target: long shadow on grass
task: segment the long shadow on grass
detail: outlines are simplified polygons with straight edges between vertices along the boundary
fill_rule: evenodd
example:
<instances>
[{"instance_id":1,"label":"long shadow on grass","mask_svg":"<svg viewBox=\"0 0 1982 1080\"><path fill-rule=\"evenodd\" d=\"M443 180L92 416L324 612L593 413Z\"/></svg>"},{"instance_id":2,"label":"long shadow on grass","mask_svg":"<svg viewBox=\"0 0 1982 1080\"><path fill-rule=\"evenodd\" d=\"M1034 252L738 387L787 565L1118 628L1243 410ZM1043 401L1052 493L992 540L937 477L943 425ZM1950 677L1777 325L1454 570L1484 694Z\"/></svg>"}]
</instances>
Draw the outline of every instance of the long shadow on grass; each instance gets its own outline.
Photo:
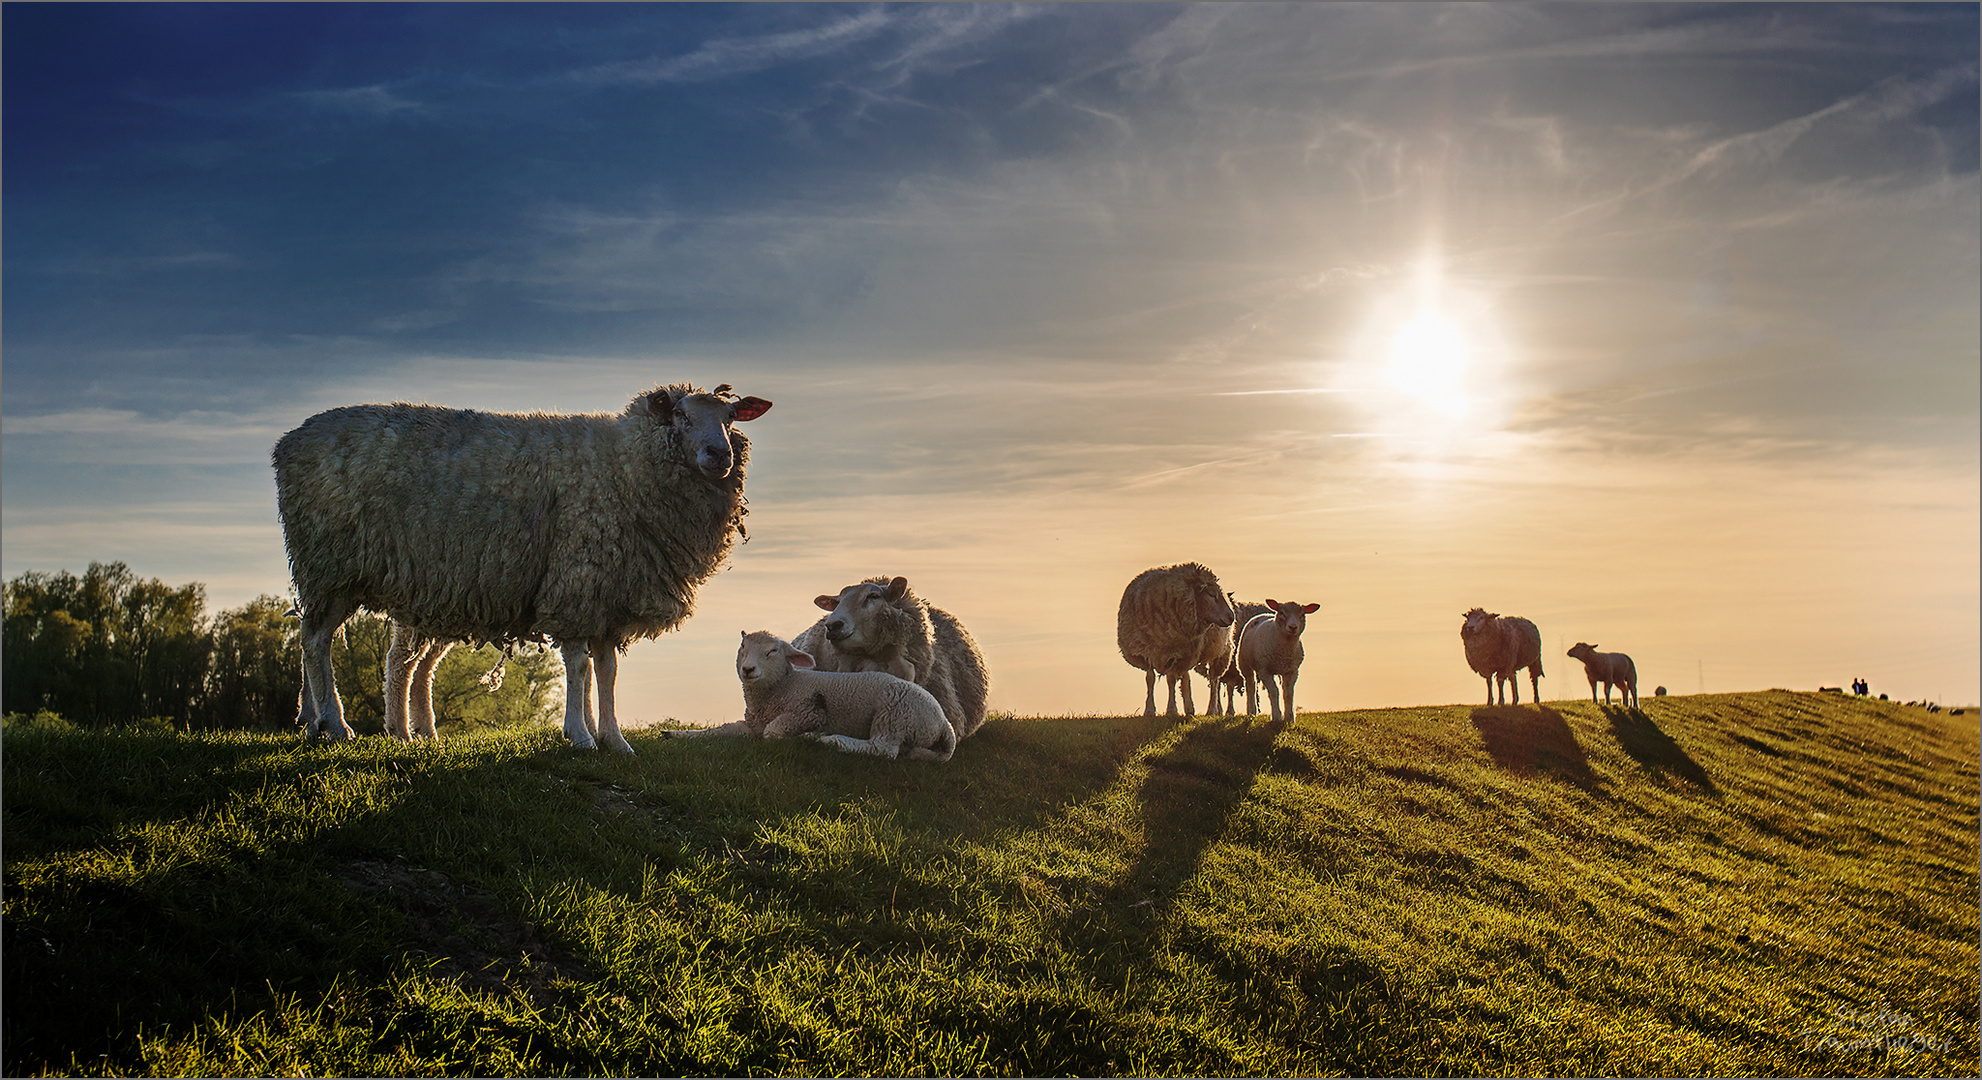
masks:
<instances>
[{"instance_id":1,"label":"long shadow on grass","mask_svg":"<svg viewBox=\"0 0 1982 1080\"><path fill-rule=\"evenodd\" d=\"M1476 708L1470 716L1490 756L1503 770L1522 776L1543 776L1561 780L1594 794L1599 786L1583 750L1560 712L1543 706L1500 706Z\"/></svg>"},{"instance_id":2,"label":"long shadow on grass","mask_svg":"<svg viewBox=\"0 0 1982 1080\"><path fill-rule=\"evenodd\" d=\"M1147 902L1167 907L1183 883L1194 874L1204 849L1222 834L1227 817L1251 789L1255 777L1266 762L1285 723L1243 718L1198 721L1167 754L1147 760L1149 770L1140 794L1143 807L1144 845L1139 859L1116 886L1133 903Z\"/></svg>"},{"instance_id":3,"label":"long shadow on grass","mask_svg":"<svg viewBox=\"0 0 1982 1080\"><path fill-rule=\"evenodd\" d=\"M1610 722L1613 733L1626 753L1650 771L1662 775L1676 775L1712 796L1719 797L1721 792L1703 768L1692 758L1642 710L1605 706L1602 710Z\"/></svg>"}]
</instances>

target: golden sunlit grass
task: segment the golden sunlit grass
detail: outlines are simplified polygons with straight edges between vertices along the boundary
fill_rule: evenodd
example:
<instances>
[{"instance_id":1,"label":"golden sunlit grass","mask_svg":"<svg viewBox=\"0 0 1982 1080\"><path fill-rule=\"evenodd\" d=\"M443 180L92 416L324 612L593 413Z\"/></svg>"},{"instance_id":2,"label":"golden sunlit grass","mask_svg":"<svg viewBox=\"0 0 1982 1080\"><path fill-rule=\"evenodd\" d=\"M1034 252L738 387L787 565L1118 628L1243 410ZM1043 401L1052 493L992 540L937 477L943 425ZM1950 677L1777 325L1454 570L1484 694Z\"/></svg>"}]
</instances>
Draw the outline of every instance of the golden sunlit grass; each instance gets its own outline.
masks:
<instances>
[{"instance_id":1,"label":"golden sunlit grass","mask_svg":"<svg viewBox=\"0 0 1982 1080\"><path fill-rule=\"evenodd\" d=\"M848 757L811 744L684 742L636 732L637 758L575 753L548 731L474 733L437 746L304 746L277 738L10 726L5 736L7 1073L684 1074L1969 1074L1977 1069L1977 746L1974 719L1831 695L1773 692L1655 699L1641 712L1562 702L1304 714L1293 727L1237 718L995 718L943 767L914 767Z\"/></svg>"}]
</instances>

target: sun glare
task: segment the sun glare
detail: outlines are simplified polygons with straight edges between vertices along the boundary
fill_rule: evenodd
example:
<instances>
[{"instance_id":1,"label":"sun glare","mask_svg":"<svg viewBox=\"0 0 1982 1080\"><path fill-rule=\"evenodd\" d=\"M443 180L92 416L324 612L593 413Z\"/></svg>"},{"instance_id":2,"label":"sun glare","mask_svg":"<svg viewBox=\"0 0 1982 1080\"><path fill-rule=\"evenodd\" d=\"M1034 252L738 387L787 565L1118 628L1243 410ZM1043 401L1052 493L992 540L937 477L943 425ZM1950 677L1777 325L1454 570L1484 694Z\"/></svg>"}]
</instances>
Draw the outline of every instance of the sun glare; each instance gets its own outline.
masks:
<instances>
[{"instance_id":1,"label":"sun glare","mask_svg":"<svg viewBox=\"0 0 1982 1080\"><path fill-rule=\"evenodd\" d=\"M1391 341L1388 371L1388 379L1392 386L1413 396L1423 405L1443 415L1455 417L1465 414L1469 408L1463 385L1471 356L1468 344L1455 325L1435 308L1420 311L1400 328Z\"/></svg>"}]
</instances>

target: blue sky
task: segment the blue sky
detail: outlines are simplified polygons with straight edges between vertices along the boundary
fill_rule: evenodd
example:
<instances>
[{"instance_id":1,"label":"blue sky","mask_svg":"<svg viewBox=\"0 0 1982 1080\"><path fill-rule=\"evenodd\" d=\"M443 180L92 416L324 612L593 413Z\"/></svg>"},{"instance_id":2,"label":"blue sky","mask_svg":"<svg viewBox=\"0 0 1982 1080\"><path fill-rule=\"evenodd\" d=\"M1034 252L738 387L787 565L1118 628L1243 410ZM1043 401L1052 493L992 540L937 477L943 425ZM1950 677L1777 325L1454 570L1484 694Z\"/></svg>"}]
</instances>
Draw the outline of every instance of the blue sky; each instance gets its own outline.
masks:
<instances>
[{"instance_id":1,"label":"blue sky","mask_svg":"<svg viewBox=\"0 0 1982 1080\"><path fill-rule=\"evenodd\" d=\"M904 573L985 641L998 707L1041 713L1111 711L1139 704L1140 678L1113 654L1112 615L1122 584L1149 564L1204 560L1243 596L1318 601L1303 703L1321 707L1471 699L1456 617L1474 603L1535 618L1546 635L1624 649L1673 690L1833 685L1861 675L1902 697L1975 698L1978 613L1978 19L1975 5L14 5L4 17L4 399L0 399L0 573L123 559L141 574L207 583L216 606L287 588L266 451L311 412L360 400L423 400L474 408L608 411L656 381L730 382L779 406L753 426L752 536L682 633L636 648L622 671L631 716L721 720L739 708L729 657L736 629L802 630L814 595L876 572ZM1396 343L1429 312L1452 352L1410 361ZM1557 658L1551 696L1577 694L1581 675Z\"/></svg>"}]
</instances>

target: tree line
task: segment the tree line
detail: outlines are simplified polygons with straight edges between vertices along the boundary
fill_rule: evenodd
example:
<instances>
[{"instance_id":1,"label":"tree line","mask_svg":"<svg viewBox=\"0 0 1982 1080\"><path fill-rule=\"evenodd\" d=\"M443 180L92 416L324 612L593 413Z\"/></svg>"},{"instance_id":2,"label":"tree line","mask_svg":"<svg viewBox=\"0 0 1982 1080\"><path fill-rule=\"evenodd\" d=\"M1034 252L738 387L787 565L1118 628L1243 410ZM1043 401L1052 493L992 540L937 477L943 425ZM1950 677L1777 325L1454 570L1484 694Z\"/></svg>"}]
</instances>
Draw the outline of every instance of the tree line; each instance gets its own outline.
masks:
<instances>
[{"instance_id":1,"label":"tree line","mask_svg":"<svg viewBox=\"0 0 1982 1080\"><path fill-rule=\"evenodd\" d=\"M74 724L91 728L161 717L182 730L282 730L294 727L301 677L299 628L290 599L267 595L208 617L205 585L197 582L174 588L156 578L141 580L124 562L92 563L82 575L28 571L3 584L4 625L0 625L0 710L8 714L53 713ZM441 725L491 725L545 721L561 706L562 665L551 649L529 643L512 652L497 690L485 679L502 656L496 647L455 648L437 669L432 686L436 718ZM347 621L331 651L348 723L364 734L383 732L383 668L390 624L383 616L361 612Z\"/></svg>"}]
</instances>

